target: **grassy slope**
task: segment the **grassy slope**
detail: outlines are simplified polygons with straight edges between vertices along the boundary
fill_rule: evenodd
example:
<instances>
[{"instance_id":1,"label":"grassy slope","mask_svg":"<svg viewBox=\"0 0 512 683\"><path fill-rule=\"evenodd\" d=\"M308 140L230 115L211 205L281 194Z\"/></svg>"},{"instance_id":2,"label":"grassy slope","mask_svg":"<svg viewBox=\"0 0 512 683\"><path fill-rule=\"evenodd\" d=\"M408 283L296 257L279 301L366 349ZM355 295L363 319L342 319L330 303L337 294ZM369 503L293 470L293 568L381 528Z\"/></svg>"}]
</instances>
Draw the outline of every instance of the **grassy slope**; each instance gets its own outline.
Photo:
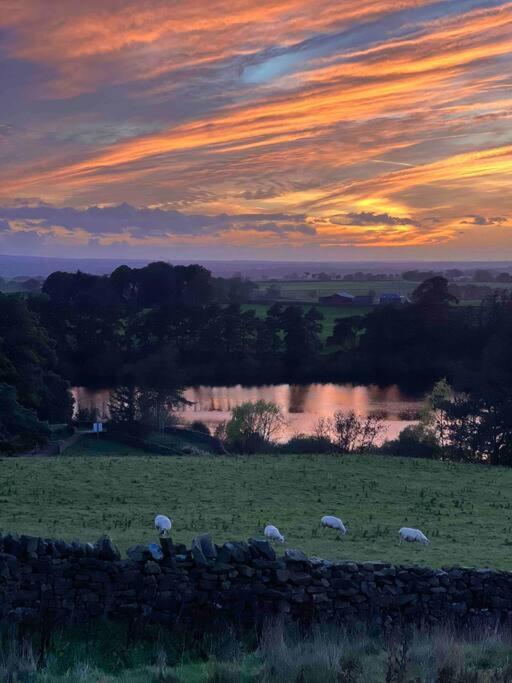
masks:
<instances>
[{"instance_id":1,"label":"grassy slope","mask_svg":"<svg viewBox=\"0 0 512 683\"><path fill-rule=\"evenodd\" d=\"M316 309L323 314L321 339L325 342L328 337L331 336L337 319L347 317L367 314L371 309L371 307L339 307L315 305ZM245 304L241 307L245 310L254 310L257 316L262 318L266 315L269 305L265 304ZM303 310L308 310L313 306L306 304L302 304Z\"/></svg>"},{"instance_id":2,"label":"grassy slope","mask_svg":"<svg viewBox=\"0 0 512 683\"><path fill-rule=\"evenodd\" d=\"M287 537L286 545L329 558L381 559L399 562L422 562L438 566L457 563L512 569L512 470L372 456L335 457L325 456L161 457L138 454L125 447L89 442L90 456L84 456L84 446L77 446L74 457L2 459L0 467L0 529L25 533L91 540L106 532L123 548L136 542L153 540L152 519L157 512L169 513L174 519L173 538L188 543L197 532L210 531L217 542L257 535L265 523L274 522ZM397 529L403 525L419 526L432 538L431 546L397 545ZM341 516L350 528L350 534L341 540L317 527L320 516L329 513Z\"/></svg>"}]
</instances>

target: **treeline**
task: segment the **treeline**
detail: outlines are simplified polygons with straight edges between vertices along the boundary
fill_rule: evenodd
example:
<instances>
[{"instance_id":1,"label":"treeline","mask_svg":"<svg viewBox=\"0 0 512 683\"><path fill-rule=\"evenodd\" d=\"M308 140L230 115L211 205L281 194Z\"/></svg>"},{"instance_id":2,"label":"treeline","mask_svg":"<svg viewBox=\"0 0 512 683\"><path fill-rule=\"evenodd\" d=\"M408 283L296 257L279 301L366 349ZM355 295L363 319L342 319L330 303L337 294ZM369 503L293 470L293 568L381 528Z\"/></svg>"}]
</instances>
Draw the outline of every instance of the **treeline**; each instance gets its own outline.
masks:
<instances>
[{"instance_id":1,"label":"treeline","mask_svg":"<svg viewBox=\"0 0 512 683\"><path fill-rule=\"evenodd\" d=\"M253 284L239 278L215 278L201 266L174 266L156 262L138 270L123 266L107 277L79 273L54 273L47 278L41 294L0 296L0 383L12 419L0 415L0 438L7 442L18 433L28 410L41 422L67 422L72 408L68 385L141 388L158 397L159 405L179 398L181 386L197 383L236 383L346 381L386 384L395 383L422 392L444 376L456 389L477 397L481 390L501 393L504 401L512 391L512 299L507 292L493 293L478 307L459 306L445 278L436 275L417 286L410 305L378 307L366 315L339 318L330 337L325 339L322 315L315 307L271 305L262 318L240 304L248 298Z\"/></svg>"},{"instance_id":2,"label":"treeline","mask_svg":"<svg viewBox=\"0 0 512 683\"><path fill-rule=\"evenodd\" d=\"M71 419L73 405L68 382L60 376L54 342L36 314L28 308L26 301L20 297L0 294L0 451L22 450L45 442L50 434L46 422L66 422Z\"/></svg>"},{"instance_id":3,"label":"treeline","mask_svg":"<svg viewBox=\"0 0 512 683\"><path fill-rule=\"evenodd\" d=\"M246 301L256 285L250 281L239 277L227 278L216 278L206 269L200 265L174 266L164 262L154 262L138 269L122 265L109 275L94 275L82 273L55 272L46 279L41 291L48 296L53 306L74 306L85 312L94 309L105 312L120 311L127 307L132 310L151 307L184 305L199 306L214 303L240 303Z\"/></svg>"}]
</instances>

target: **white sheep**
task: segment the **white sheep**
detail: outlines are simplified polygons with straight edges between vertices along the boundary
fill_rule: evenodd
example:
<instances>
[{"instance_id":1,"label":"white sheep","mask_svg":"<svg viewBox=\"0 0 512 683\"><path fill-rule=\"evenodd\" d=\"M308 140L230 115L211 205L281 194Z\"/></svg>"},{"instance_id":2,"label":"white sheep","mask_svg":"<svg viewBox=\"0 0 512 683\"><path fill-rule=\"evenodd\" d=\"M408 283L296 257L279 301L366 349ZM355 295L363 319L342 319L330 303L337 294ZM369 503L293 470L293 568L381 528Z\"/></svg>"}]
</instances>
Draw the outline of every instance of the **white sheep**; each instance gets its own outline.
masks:
<instances>
[{"instance_id":1,"label":"white sheep","mask_svg":"<svg viewBox=\"0 0 512 683\"><path fill-rule=\"evenodd\" d=\"M264 530L265 537L272 541L276 541L284 544L285 539L276 526L272 525L267 525Z\"/></svg>"},{"instance_id":2,"label":"white sheep","mask_svg":"<svg viewBox=\"0 0 512 683\"><path fill-rule=\"evenodd\" d=\"M166 536L171 529L172 525L172 521L167 516L159 514L155 517L154 524L155 528L159 533L160 536Z\"/></svg>"},{"instance_id":3,"label":"white sheep","mask_svg":"<svg viewBox=\"0 0 512 683\"><path fill-rule=\"evenodd\" d=\"M404 541L409 542L417 542L425 545L429 544L429 540L422 531L412 528L404 527L399 530L400 542Z\"/></svg>"},{"instance_id":4,"label":"white sheep","mask_svg":"<svg viewBox=\"0 0 512 683\"><path fill-rule=\"evenodd\" d=\"M330 515L326 515L321 518L321 525L325 528L330 528L334 529L338 531L343 535L347 534L347 530L341 519L335 516Z\"/></svg>"}]
</instances>

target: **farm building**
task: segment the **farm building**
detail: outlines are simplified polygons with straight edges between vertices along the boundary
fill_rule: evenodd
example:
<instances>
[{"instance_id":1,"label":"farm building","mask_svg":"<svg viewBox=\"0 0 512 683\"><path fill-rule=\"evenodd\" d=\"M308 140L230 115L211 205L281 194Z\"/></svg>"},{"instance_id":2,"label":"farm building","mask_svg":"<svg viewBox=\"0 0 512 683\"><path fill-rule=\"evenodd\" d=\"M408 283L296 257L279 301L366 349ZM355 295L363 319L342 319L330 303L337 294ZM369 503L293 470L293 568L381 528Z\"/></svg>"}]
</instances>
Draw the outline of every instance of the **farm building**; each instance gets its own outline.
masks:
<instances>
[{"instance_id":1,"label":"farm building","mask_svg":"<svg viewBox=\"0 0 512 683\"><path fill-rule=\"evenodd\" d=\"M355 295L353 300L352 305L356 307L365 307L374 305L375 301L375 296L372 294L368 294L364 295Z\"/></svg>"},{"instance_id":2,"label":"farm building","mask_svg":"<svg viewBox=\"0 0 512 683\"><path fill-rule=\"evenodd\" d=\"M398 293L394 292L392 293L382 293L380 296L378 301L379 305L398 305L409 302L408 298Z\"/></svg>"},{"instance_id":3,"label":"farm building","mask_svg":"<svg viewBox=\"0 0 512 683\"><path fill-rule=\"evenodd\" d=\"M342 291L332 294L333 295L321 296L319 298L319 303L328 305L337 306L352 306L355 298L352 294Z\"/></svg>"}]
</instances>

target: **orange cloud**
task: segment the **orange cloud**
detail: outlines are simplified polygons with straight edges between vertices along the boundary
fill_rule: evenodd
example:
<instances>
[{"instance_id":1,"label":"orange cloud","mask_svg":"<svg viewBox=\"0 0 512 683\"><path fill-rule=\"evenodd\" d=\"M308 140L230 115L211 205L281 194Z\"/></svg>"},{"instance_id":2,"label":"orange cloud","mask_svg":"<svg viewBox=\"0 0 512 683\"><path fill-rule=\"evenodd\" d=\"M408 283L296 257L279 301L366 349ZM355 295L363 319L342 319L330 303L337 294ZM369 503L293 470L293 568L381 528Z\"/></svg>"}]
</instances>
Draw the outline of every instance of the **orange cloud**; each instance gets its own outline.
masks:
<instances>
[{"instance_id":1,"label":"orange cloud","mask_svg":"<svg viewBox=\"0 0 512 683\"><path fill-rule=\"evenodd\" d=\"M221 234L231 244L273 244L286 239L290 245L417 247L440 245L460 239L460 217L465 214L502 215L512 210L504 191L512 180L512 134L507 120L512 116L510 89L512 34L512 2L463 11L463 3L454 2L449 11L433 0L350 0L340 3L327 0L271 0L263 5L249 0L175 3L165 1L58 3L58 12L42 0L7 1L0 25L7 32L6 50L10 57L41 67L41 85L33 94L32 107L58 112L53 130L48 122L38 128L37 114L32 117L31 135L17 134L9 162L0 169L0 195L7 198L26 195L74 205L130 200L143 205L167 205L193 213L305 212L317 235L279 235L237 226ZM335 223L334 214L370 211L411 218L411 223L360 225ZM118 94L126 102L127 132L115 130L119 111L109 99L114 116L100 136L105 98ZM80 106L93 107L96 100L98 111L80 112ZM434 212L441 223L424 222ZM191 241L211 238L191 236Z\"/></svg>"}]
</instances>

